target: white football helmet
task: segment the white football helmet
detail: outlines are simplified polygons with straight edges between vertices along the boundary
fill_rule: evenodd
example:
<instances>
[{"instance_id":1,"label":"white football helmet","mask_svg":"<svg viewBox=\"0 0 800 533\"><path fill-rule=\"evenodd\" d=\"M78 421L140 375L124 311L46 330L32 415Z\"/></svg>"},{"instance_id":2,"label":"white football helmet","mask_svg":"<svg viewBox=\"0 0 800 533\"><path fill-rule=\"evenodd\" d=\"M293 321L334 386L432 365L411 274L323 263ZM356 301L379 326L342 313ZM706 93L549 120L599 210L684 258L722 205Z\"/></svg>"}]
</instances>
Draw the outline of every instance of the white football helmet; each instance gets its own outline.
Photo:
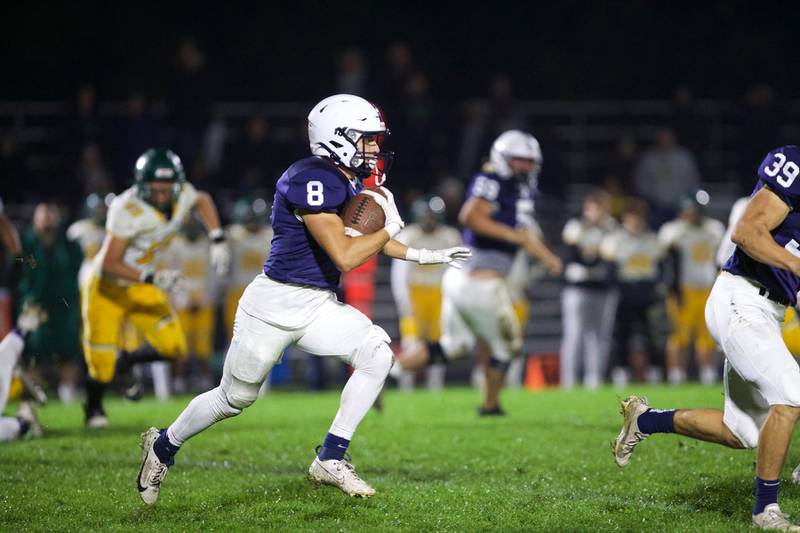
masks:
<instances>
[{"instance_id":1,"label":"white football helmet","mask_svg":"<svg viewBox=\"0 0 800 533\"><path fill-rule=\"evenodd\" d=\"M380 146L389 132L382 113L377 106L358 96L346 94L338 94L324 99L314 106L308 117L308 135L312 154L328 158L335 163L355 172L359 178L364 179L374 176L378 185L382 182L394 156L393 152L380 152L376 154L367 154L358 148L358 141L365 135L377 136L377 141Z\"/></svg>"},{"instance_id":2,"label":"white football helmet","mask_svg":"<svg viewBox=\"0 0 800 533\"><path fill-rule=\"evenodd\" d=\"M536 179L541 169L543 159L539 143L534 136L529 133L518 130L510 130L501 134L494 142L490 151L490 162L498 176L505 178L518 177L532 184ZM532 160L535 164L532 170L524 176L514 176L508 161L513 158Z\"/></svg>"}]
</instances>

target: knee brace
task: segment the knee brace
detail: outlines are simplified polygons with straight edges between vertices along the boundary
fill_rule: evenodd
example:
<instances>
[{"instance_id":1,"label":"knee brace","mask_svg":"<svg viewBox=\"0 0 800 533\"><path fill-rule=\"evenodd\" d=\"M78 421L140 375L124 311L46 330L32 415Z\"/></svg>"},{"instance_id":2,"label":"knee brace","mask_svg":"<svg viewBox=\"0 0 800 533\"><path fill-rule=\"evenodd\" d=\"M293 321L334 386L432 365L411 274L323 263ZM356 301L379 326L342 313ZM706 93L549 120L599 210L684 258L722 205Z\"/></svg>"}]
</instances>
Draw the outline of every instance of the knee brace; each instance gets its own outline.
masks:
<instances>
[{"instance_id":1,"label":"knee brace","mask_svg":"<svg viewBox=\"0 0 800 533\"><path fill-rule=\"evenodd\" d=\"M388 336L383 329L377 326L373 325L369 333L362 343L352 361L353 368L384 378L387 376L394 362L394 355L388 344L390 340Z\"/></svg>"},{"instance_id":2,"label":"knee brace","mask_svg":"<svg viewBox=\"0 0 800 533\"><path fill-rule=\"evenodd\" d=\"M507 372L510 365L510 361L504 361L500 360L493 356L489 360L489 366L499 372L503 373Z\"/></svg>"},{"instance_id":3,"label":"knee brace","mask_svg":"<svg viewBox=\"0 0 800 533\"><path fill-rule=\"evenodd\" d=\"M253 404L258 396L258 392L260 388L260 384L248 383L240 380L232 376L230 382L224 391L226 401L229 406L239 411Z\"/></svg>"}]
</instances>

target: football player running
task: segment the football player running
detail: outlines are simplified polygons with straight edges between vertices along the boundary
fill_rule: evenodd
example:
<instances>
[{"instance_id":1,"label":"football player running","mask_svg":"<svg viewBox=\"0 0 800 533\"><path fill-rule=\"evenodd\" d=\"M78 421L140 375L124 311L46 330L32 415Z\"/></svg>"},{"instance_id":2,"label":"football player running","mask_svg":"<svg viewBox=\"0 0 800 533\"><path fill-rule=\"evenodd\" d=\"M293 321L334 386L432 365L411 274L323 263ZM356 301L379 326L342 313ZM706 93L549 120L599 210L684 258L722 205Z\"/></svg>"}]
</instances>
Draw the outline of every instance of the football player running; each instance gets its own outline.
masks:
<instances>
[{"instance_id":1,"label":"football player running","mask_svg":"<svg viewBox=\"0 0 800 533\"><path fill-rule=\"evenodd\" d=\"M781 475L795 425L800 415L800 368L781 338L781 326L788 304L796 305L800 279L800 182L800 147L790 145L771 150L758 168L758 181L753 194L732 234L732 240L738 246L723 267L711 291L705 310L706 323L714 339L722 346L726 358L724 368L724 409L651 409L644 398L632 396L622 402L623 428L613 444L613 452L618 466L627 465L637 444L654 433L675 433L735 448L757 448L755 488L755 505L752 511L752 523L756 528L795 531L800 531L781 511L777 502Z\"/></svg>"},{"instance_id":2,"label":"football player running","mask_svg":"<svg viewBox=\"0 0 800 533\"><path fill-rule=\"evenodd\" d=\"M475 347L477 338L482 340L490 347L491 353L487 369L483 403L478 410L480 416L505 414L499 404L499 396L509 364L522 348L522 335L506 282L517 249L522 248L531 256L540 260L552 274L560 274L562 262L530 229L536 225L533 218L535 183L542 161L539 143L531 134L517 130L509 130L498 137L491 148L489 166L473 178L468 188L466 201L459 212L459 220L465 227L464 242L472 247L474 255L462 271L448 268L443 278L442 335L438 342L418 344L417 349L405 353L397 359L405 370L417 369L428 363L465 356Z\"/></svg>"},{"instance_id":3,"label":"football player running","mask_svg":"<svg viewBox=\"0 0 800 533\"><path fill-rule=\"evenodd\" d=\"M93 271L82 288L83 343L89 375L87 382L86 428L105 428L108 423L102 402L105 389L117 372L127 372L133 364L166 358L173 359L184 357L187 351L185 338L167 294L180 288L181 272L170 270L155 270L161 252L175 236L187 214L196 210L212 241L210 259L218 276L227 272L230 257L214 201L208 193L196 190L186 179L181 161L175 153L167 149L159 148L148 150L137 159L134 169L135 184L113 199L109 207L103 244L95 259ZM147 343L134 351L117 353L123 320L133 325L145 338Z\"/></svg>"},{"instance_id":4,"label":"football player running","mask_svg":"<svg viewBox=\"0 0 800 533\"><path fill-rule=\"evenodd\" d=\"M393 240L404 225L389 191L382 189L386 196L371 192L385 214L385 227L374 233L349 238L339 215L347 202L363 189L362 179L384 176L393 155L380 149L388 130L377 106L357 96L342 94L326 98L313 107L308 118L309 143L313 155L293 163L278 180L272 210L273 237L271 251L261 273L249 284L240 300L235 318L233 339L227 353L220 386L195 398L166 430L150 429L142 434L143 461L136 481L143 502L152 506L157 501L161 483L179 448L190 438L219 421L237 415L256 400L260 386L285 349L291 345L318 356L336 356L355 368L342 393L340 408L307 474L313 483L334 485L350 496L369 497L376 491L360 478L344 454L358 426L380 392L394 359L387 334L356 309L335 299L341 272L349 272L382 250L388 256L427 264L459 262L470 255L465 247L440 250L413 249Z\"/></svg>"}]
</instances>

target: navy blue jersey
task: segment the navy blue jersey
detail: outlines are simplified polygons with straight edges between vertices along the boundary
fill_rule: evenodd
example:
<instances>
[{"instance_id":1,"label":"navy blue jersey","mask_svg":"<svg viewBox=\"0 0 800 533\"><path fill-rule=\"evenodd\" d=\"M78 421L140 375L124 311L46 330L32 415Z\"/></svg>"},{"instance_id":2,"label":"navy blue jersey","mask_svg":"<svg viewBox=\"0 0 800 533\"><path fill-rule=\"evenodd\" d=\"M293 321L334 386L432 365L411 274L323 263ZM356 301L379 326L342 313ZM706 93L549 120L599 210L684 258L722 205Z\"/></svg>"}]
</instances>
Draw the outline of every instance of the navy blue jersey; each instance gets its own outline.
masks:
<instances>
[{"instance_id":1,"label":"navy blue jersey","mask_svg":"<svg viewBox=\"0 0 800 533\"><path fill-rule=\"evenodd\" d=\"M761 163L758 170L759 180L754 190L753 194L766 185L789 206L790 212L780 225L771 232L773 238L778 244L800 258L800 178L800 147L791 145L778 148L770 152ZM761 263L750 257L738 247L722 269L753 280L767 288L771 293L785 296L793 306L797 304L797 293L800 288L800 279L790 271Z\"/></svg>"},{"instance_id":2,"label":"navy blue jersey","mask_svg":"<svg viewBox=\"0 0 800 533\"><path fill-rule=\"evenodd\" d=\"M534 223L533 215L535 190L529 185L514 179L503 178L494 173L480 173L473 177L467 189L465 200L476 197L489 201L493 206L492 219L512 227L532 227ZM478 250L496 251L511 254L515 253L517 245L504 241L476 234L469 229L465 229L463 233L463 240L466 245Z\"/></svg>"},{"instance_id":3,"label":"navy blue jersey","mask_svg":"<svg viewBox=\"0 0 800 533\"><path fill-rule=\"evenodd\" d=\"M271 244L271 250L263 269L265 274L276 281L302 284L336 291L340 281L340 273L333 262L307 230L298 211L317 213L340 213L346 203L363 188L359 180L351 181L330 162L324 158L313 156L298 161L291 165L278 180L273 203L271 220L274 233Z\"/></svg>"}]
</instances>

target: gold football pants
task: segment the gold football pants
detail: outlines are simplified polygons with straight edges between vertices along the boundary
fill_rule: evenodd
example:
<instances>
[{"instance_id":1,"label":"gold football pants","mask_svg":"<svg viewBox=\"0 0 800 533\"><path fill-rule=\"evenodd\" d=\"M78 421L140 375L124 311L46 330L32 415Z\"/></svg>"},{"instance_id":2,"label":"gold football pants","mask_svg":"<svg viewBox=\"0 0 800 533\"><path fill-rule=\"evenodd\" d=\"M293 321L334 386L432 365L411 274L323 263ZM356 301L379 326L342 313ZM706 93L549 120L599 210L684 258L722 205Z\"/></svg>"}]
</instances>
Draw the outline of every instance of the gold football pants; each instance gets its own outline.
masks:
<instances>
[{"instance_id":1,"label":"gold football pants","mask_svg":"<svg viewBox=\"0 0 800 533\"><path fill-rule=\"evenodd\" d=\"M131 324L160 355L171 358L183 358L187 353L186 341L178 319L164 291L152 284L136 283L126 286L93 275L82 288L83 347L90 378L103 383L109 383L114 377L117 350L120 346L123 323Z\"/></svg>"}]
</instances>

